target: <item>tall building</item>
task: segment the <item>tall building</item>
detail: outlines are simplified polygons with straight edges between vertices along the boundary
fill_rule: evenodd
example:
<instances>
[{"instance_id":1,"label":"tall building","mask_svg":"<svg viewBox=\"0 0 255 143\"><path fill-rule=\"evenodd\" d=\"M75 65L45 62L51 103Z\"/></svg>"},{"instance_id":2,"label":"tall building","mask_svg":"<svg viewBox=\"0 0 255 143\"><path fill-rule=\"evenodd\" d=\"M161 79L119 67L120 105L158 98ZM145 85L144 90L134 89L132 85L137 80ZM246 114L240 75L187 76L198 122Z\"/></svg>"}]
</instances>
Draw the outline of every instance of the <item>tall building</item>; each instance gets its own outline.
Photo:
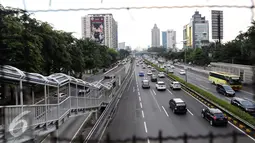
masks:
<instances>
[{"instance_id":1,"label":"tall building","mask_svg":"<svg viewBox=\"0 0 255 143\"><path fill-rule=\"evenodd\" d=\"M200 48L204 45L208 44L209 42L209 25L208 20L205 19L205 17L202 17L201 14L200 15L198 11L195 11L195 13L190 20L190 23L184 26L183 29L183 35L184 47Z\"/></svg>"},{"instance_id":2,"label":"tall building","mask_svg":"<svg viewBox=\"0 0 255 143\"><path fill-rule=\"evenodd\" d=\"M174 49L176 46L176 31L172 30L167 30L167 49Z\"/></svg>"},{"instance_id":3,"label":"tall building","mask_svg":"<svg viewBox=\"0 0 255 143\"><path fill-rule=\"evenodd\" d=\"M162 33L162 44L163 48L167 48L167 33L168 32L164 31Z\"/></svg>"},{"instance_id":4,"label":"tall building","mask_svg":"<svg viewBox=\"0 0 255 143\"><path fill-rule=\"evenodd\" d=\"M125 42L121 42L120 44L119 42L118 49L118 50L123 49L125 49Z\"/></svg>"},{"instance_id":5,"label":"tall building","mask_svg":"<svg viewBox=\"0 0 255 143\"><path fill-rule=\"evenodd\" d=\"M152 30L151 29L152 38L152 42L151 47L160 47L160 30L155 23L154 26Z\"/></svg>"},{"instance_id":6,"label":"tall building","mask_svg":"<svg viewBox=\"0 0 255 143\"><path fill-rule=\"evenodd\" d=\"M112 14L90 14L83 17L82 18L82 37L84 38L88 38L96 41L97 43L108 46L108 47L117 49L118 47L118 25L116 21L114 19Z\"/></svg>"}]
</instances>

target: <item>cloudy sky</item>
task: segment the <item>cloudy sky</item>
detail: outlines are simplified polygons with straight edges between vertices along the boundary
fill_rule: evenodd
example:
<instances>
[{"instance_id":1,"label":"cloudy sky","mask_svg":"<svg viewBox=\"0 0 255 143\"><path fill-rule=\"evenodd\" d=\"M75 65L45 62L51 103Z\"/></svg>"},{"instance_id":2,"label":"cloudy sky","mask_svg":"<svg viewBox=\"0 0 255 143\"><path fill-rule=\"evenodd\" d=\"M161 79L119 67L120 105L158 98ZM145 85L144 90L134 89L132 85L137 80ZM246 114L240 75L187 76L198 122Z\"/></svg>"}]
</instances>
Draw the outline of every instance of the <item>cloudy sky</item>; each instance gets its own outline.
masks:
<instances>
[{"instance_id":1,"label":"cloudy sky","mask_svg":"<svg viewBox=\"0 0 255 143\"><path fill-rule=\"evenodd\" d=\"M234 39L239 32L240 31L245 31L250 24L252 15L250 9L224 8L211 8L205 7L205 8L163 9L142 9L136 10L132 9L128 10L91 10L79 11L57 12L35 12L33 16L42 21L46 21L52 24L57 29L75 33L74 35L79 38L81 37L81 17L88 14L101 13L113 13L114 19L118 22L119 42L125 42L134 49L138 47L145 48L151 44L151 30L155 22L157 24L161 31L172 29L176 30L177 34L177 43L181 43L183 26L189 22L191 17L197 9L209 22L209 26L211 27L210 14L212 10L224 10L224 41L228 41ZM240 5L251 6L251 0L51 0L51 6L49 6L50 0L0 0L0 3L5 6L17 7L24 9L24 7L28 10L32 11L37 10L64 9L93 8L125 7L154 6L162 6L205 5ZM181 44L177 45L181 49ZM25 4L22 2L25 1ZM210 38L211 40L211 33Z\"/></svg>"}]
</instances>

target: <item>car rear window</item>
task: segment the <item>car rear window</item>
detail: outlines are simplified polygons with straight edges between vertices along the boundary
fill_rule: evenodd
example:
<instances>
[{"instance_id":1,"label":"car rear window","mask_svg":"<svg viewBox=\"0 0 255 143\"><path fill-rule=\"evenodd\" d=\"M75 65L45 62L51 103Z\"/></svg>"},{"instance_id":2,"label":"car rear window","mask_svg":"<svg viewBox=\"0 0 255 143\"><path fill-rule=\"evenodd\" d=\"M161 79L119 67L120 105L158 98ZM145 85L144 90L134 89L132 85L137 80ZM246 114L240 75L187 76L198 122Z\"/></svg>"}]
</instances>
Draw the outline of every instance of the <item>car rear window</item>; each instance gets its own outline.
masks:
<instances>
[{"instance_id":1,"label":"car rear window","mask_svg":"<svg viewBox=\"0 0 255 143\"><path fill-rule=\"evenodd\" d=\"M175 105L180 106L186 106L186 104L184 103L178 103Z\"/></svg>"},{"instance_id":2,"label":"car rear window","mask_svg":"<svg viewBox=\"0 0 255 143\"><path fill-rule=\"evenodd\" d=\"M224 114L220 113L215 113L214 116L216 116L218 118L223 118L224 116Z\"/></svg>"},{"instance_id":3,"label":"car rear window","mask_svg":"<svg viewBox=\"0 0 255 143\"><path fill-rule=\"evenodd\" d=\"M165 83L160 83L162 82L158 83L158 85L165 85Z\"/></svg>"}]
</instances>

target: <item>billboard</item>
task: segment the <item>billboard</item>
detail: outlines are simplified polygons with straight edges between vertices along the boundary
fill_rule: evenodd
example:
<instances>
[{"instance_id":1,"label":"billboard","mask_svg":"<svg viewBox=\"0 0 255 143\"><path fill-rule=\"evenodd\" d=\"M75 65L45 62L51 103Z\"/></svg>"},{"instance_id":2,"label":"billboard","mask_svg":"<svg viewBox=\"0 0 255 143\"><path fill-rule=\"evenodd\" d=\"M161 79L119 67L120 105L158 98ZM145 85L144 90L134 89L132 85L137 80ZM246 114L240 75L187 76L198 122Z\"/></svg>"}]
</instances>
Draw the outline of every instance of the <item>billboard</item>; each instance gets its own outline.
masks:
<instances>
[{"instance_id":1,"label":"billboard","mask_svg":"<svg viewBox=\"0 0 255 143\"><path fill-rule=\"evenodd\" d=\"M90 17L91 33L91 34L90 38L100 44L104 44L105 37L104 32L104 17L100 16L93 16L95 17Z\"/></svg>"},{"instance_id":2,"label":"billboard","mask_svg":"<svg viewBox=\"0 0 255 143\"><path fill-rule=\"evenodd\" d=\"M223 11L213 10L211 12L211 17L212 33L212 39L219 39L219 35L221 40L222 38L223 40Z\"/></svg>"}]
</instances>

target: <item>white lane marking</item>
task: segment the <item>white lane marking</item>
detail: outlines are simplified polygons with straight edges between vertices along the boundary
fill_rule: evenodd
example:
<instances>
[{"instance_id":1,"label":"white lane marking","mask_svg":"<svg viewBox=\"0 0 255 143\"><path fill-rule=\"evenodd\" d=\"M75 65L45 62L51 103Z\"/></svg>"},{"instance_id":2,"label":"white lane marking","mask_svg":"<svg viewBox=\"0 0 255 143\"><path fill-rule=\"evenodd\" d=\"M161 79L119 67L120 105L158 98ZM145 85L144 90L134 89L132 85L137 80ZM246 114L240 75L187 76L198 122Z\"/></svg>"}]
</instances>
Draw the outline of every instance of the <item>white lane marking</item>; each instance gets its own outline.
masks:
<instances>
[{"instance_id":1,"label":"white lane marking","mask_svg":"<svg viewBox=\"0 0 255 143\"><path fill-rule=\"evenodd\" d=\"M169 116L164 107L162 106L163 109L167 117L169 117Z\"/></svg>"},{"instance_id":2,"label":"white lane marking","mask_svg":"<svg viewBox=\"0 0 255 143\"><path fill-rule=\"evenodd\" d=\"M167 90L171 95L172 93L168 88Z\"/></svg>"},{"instance_id":3,"label":"white lane marking","mask_svg":"<svg viewBox=\"0 0 255 143\"><path fill-rule=\"evenodd\" d=\"M150 92L153 97L153 98L157 105L161 113L161 111L162 111L158 103L151 90L150 91Z\"/></svg>"},{"instance_id":4,"label":"white lane marking","mask_svg":"<svg viewBox=\"0 0 255 143\"><path fill-rule=\"evenodd\" d=\"M144 119L144 113L142 109L142 115Z\"/></svg>"},{"instance_id":5,"label":"white lane marking","mask_svg":"<svg viewBox=\"0 0 255 143\"><path fill-rule=\"evenodd\" d=\"M138 85L137 83L137 88L139 88Z\"/></svg>"},{"instance_id":6,"label":"white lane marking","mask_svg":"<svg viewBox=\"0 0 255 143\"><path fill-rule=\"evenodd\" d=\"M251 137L251 136L247 134L243 131L230 122L229 121L227 122L242 133L244 134L252 140L255 141L255 139ZM203 105L208 108L209 108L209 107L194 97L184 90L183 90L186 94L190 95L192 98L196 100Z\"/></svg>"},{"instance_id":7,"label":"white lane marking","mask_svg":"<svg viewBox=\"0 0 255 143\"><path fill-rule=\"evenodd\" d=\"M153 92L156 96L156 91L155 93L154 89L152 89Z\"/></svg>"},{"instance_id":8,"label":"white lane marking","mask_svg":"<svg viewBox=\"0 0 255 143\"><path fill-rule=\"evenodd\" d=\"M140 97L140 92L138 90L138 94Z\"/></svg>"},{"instance_id":9,"label":"white lane marking","mask_svg":"<svg viewBox=\"0 0 255 143\"><path fill-rule=\"evenodd\" d=\"M188 109L186 110L193 116L194 116L192 112Z\"/></svg>"},{"instance_id":10,"label":"white lane marking","mask_svg":"<svg viewBox=\"0 0 255 143\"><path fill-rule=\"evenodd\" d=\"M143 108L141 101L140 103L140 107Z\"/></svg>"},{"instance_id":11,"label":"white lane marking","mask_svg":"<svg viewBox=\"0 0 255 143\"><path fill-rule=\"evenodd\" d=\"M200 84L199 86L207 90L208 90L210 89Z\"/></svg>"},{"instance_id":12,"label":"white lane marking","mask_svg":"<svg viewBox=\"0 0 255 143\"><path fill-rule=\"evenodd\" d=\"M242 90L240 90L240 91L248 94L253 96L254 94L250 92Z\"/></svg>"},{"instance_id":13,"label":"white lane marking","mask_svg":"<svg viewBox=\"0 0 255 143\"><path fill-rule=\"evenodd\" d=\"M141 103L141 97L139 95L139 100Z\"/></svg>"},{"instance_id":14,"label":"white lane marking","mask_svg":"<svg viewBox=\"0 0 255 143\"><path fill-rule=\"evenodd\" d=\"M139 88L137 88L138 93L139 92Z\"/></svg>"},{"instance_id":15,"label":"white lane marking","mask_svg":"<svg viewBox=\"0 0 255 143\"><path fill-rule=\"evenodd\" d=\"M146 134L148 132L146 122L144 120L144 126Z\"/></svg>"},{"instance_id":16,"label":"white lane marking","mask_svg":"<svg viewBox=\"0 0 255 143\"><path fill-rule=\"evenodd\" d=\"M133 92L135 92L135 87L133 85Z\"/></svg>"},{"instance_id":17,"label":"white lane marking","mask_svg":"<svg viewBox=\"0 0 255 143\"><path fill-rule=\"evenodd\" d=\"M147 143L150 143L150 141L151 140L147 139Z\"/></svg>"},{"instance_id":18,"label":"white lane marking","mask_svg":"<svg viewBox=\"0 0 255 143\"><path fill-rule=\"evenodd\" d=\"M84 124L88 119L90 117L91 113L90 113L83 122L75 134L72 138L70 142L71 143L77 135L79 131L80 131Z\"/></svg>"},{"instance_id":19,"label":"white lane marking","mask_svg":"<svg viewBox=\"0 0 255 143\"><path fill-rule=\"evenodd\" d=\"M229 101L230 101L232 100L228 97L223 97Z\"/></svg>"}]
</instances>

